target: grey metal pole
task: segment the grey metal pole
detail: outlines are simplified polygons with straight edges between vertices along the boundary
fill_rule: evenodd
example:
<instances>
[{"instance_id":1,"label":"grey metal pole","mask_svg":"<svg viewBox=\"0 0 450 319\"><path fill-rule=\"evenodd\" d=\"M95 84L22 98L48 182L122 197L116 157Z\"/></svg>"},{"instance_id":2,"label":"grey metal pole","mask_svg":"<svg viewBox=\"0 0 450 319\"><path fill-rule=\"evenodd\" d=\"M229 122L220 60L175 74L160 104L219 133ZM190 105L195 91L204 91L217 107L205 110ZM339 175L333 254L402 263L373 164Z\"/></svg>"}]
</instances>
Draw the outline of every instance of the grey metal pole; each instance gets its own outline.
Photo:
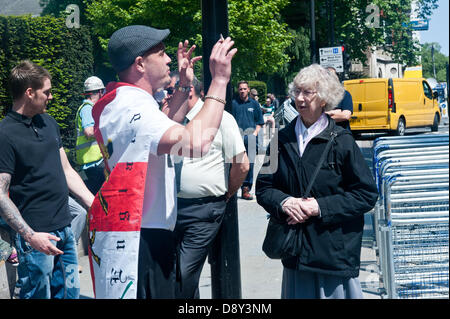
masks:
<instances>
[{"instance_id":1,"label":"grey metal pole","mask_svg":"<svg viewBox=\"0 0 450 319\"><path fill-rule=\"evenodd\" d=\"M316 39L315 20L315 2L314 0L310 0L310 16L311 36L311 62L313 63L317 63L316 46Z\"/></svg>"},{"instance_id":2,"label":"grey metal pole","mask_svg":"<svg viewBox=\"0 0 450 319\"><path fill-rule=\"evenodd\" d=\"M447 96L448 98L449 82L449 64L450 63L446 62L446 84Z\"/></svg>"},{"instance_id":3,"label":"grey metal pole","mask_svg":"<svg viewBox=\"0 0 450 319\"><path fill-rule=\"evenodd\" d=\"M228 202L220 230L211 247L208 260L211 265L211 275L212 299L238 299L242 298L241 287L240 261L238 219L237 198L235 194ZM203 58L204 63L203 72L204 91L207 92L211 82L211 76L208 65L210 54L212 48L219 38L221 33L225 37L229 36L228 21L228 11L227 0L202 0L202 16ZM227 93L225 110L231 112L232 87L230 82L227 87Z\"/></svg>"},{"instance_id":4,"label":"grey metal pole","mask_svg":"<svg viewBox=\"0 0 450 319\"><path fill-rule=\"evenodd\" d=\"M435 65L434 50L434 46L433 43L431 49L431 53L433 68L433 73L435 80L436 78L436 72Z\"/></svg>"},{"instance_id":5,"label":"grey metal pole","mask_svg":"<svg viewBox=\"0 0 450 319\"><path fill-rule=\"evenodd\" d=\"M330 24L331 42L331 46L334 47L334 0L330 0Z\"/></svg>"}]
</instances>

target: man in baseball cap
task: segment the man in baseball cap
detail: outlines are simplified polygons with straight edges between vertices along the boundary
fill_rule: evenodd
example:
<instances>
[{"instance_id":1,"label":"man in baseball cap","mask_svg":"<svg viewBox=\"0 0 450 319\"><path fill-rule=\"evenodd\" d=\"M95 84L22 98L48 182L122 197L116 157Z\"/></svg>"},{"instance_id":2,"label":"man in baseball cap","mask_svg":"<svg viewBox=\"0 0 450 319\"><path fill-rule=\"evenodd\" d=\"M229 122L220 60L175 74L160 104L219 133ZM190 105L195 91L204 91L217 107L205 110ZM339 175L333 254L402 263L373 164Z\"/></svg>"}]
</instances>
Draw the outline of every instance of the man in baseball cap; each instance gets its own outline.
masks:
<instances>
[{"instance_id":1,"label":"man in baseball cap","mask_svg":"<svg viewBox=\"0 0 450 319\"><path fill-rule=\"evenodd\" d=\"M193 65L202 57L192 57L196 45L189 46L189 41L179 42L177 52L179 83L168 107L161 111L154 97L156 92L170 83L170 58L165 51L164 41L169 34L169 30L159 30L148 26L132 25L116 31L109 40L108 51L110 62L119 75L120 82L108 83L105 96L96 103L93 110L96 138L104 155L106 170L109 176L97 195L89 214L89 229L91 236L90 255L96 298L175 298L175 268L176 243L173 231L176 220L176 193L173 155L198 157L207 152L214 138L210 133L216 132L221 122L226 96L226 87L231 75L231 61L237 49L232 49L234 42L229 38L219 40L212 49L209 64L212 80L203 108L186 126L181 125L187 111L187 102L194 76ZM119 214L108 213L110 208Z\"/></svg>"}]
</instances>

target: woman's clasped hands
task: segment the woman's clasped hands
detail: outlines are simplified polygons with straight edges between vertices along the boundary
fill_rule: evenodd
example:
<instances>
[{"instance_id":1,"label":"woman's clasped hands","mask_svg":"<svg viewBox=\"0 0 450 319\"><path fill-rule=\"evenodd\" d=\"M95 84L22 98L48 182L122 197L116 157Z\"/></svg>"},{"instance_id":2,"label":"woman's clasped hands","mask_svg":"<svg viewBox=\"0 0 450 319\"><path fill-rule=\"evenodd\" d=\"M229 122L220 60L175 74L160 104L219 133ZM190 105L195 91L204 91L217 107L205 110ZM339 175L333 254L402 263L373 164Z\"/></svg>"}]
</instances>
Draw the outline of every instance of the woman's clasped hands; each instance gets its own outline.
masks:
<instances>
[{"instance_id":1,"label":"woman's clasped hands","mask_svg":"<svg viewBox=\"0 0 450 319\"><path fill-rule=\"evenodd\" d=\"M319 210L319 206L315 198L300 198L290 197L283 203L282 208L284 212L288 215L287 222L290 226L298 223L302 223L311 217L318 216L320 212Z\"/></svg>"}]
</instances>

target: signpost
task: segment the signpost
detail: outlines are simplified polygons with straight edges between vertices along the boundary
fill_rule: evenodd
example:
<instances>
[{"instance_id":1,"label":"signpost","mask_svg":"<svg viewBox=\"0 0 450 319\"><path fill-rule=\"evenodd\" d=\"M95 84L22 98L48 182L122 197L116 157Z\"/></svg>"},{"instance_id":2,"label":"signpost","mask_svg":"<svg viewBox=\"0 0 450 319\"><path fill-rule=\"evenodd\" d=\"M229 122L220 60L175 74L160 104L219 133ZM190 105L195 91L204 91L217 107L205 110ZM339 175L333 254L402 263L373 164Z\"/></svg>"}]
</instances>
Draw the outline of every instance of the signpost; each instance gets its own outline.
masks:
<instances>
[{"instance_id":1,"label":"signpost","mask_svg":"<svg viewBox=\"0 0 450 319\"><path fill-rule=\"evenodd\" d=\"M340 73L344 72L343 54L341 45L336 47L331 47L321 48L319 49L320 65L325 68L329 67L333 67L336 71L336 72Z\"/></svg>"}]
</instances>

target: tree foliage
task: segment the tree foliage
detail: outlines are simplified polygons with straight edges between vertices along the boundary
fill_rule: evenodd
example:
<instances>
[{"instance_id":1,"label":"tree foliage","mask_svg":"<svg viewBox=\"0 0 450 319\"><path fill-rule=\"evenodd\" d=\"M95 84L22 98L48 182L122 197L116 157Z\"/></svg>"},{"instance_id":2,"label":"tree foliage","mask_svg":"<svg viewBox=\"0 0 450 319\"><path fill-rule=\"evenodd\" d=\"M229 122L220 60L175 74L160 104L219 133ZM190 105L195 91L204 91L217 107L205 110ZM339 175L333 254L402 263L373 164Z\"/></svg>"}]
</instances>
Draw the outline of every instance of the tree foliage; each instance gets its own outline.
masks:
<instances>
[{"instance_id":1,"label":"tree foliage","mask_svg":"<svg viewBox=\"0 0 450 319\"><path fill-rule=\"evenodd\" d=\"M363 63L367 61L368 50L375 47L380 47L390 54L395 61L407 65L415 65L420 54L420 46L413 39L411 35L411 29L408 25L411 15L411 0L334 0L334 15L335 45L346 44L352 59ZM317 47L326 47L334 45L330 42L329 35L330 29L328 11L329 0L315 0L316 12L316 29ZM295 29L301 26L310 28L309 1L291 1L290 5L285 8L282 14L287 20L289 26ZM437 8L437 0L418 0L415 14L420 18L429 18L433 10Z\"/></svg>"},{"instance_id":2,"label":"tree foliage","mask_svg":"<svg viewBox=\"0 0 450 319\"><path fill-rule=\"evenodd\" d=\"M269 74L277 72L290 59L285 51L292 41L293 37L287 30L287 25L283 23L279 10L288 4L289 0L228 0L230 36L235 40L235 46L239 50L233 62L233 79L253 79L259 71ZM102 48L106 50L108 40L112 33L121 27L132 24L141 24L148 25L158 28L170 28L171 35L166 42L168 54L174 58L178 41L186 39L198 46L196 52L199 56L202 51L201 35L202 31L200 0L156 0L150 1L104 0L97 1L86 1L87 7L87 16L93 26L93 32L99 38Z\"/></svg>"},{"instance_id":3,"label":"tree foliage","mask_svg":"<svg viewBox=\"0 0 450 319\"><path fill-rule=\"evenodd\" d=\"M260 103L264 104L264 101L267 94L267 87L266 83L262 81L252 80L247 82L250 89L256 89L256 90L261 98Z\"/></svg>"},{"instance_id":4,"label":"tree foliage","mask_svg":"<svg viewBox=\"0 0 450 319\"><path fill-rule=\"evenodd\" d=\"M78 29L68 29L64 19L48 16L32 18L31 16L19 17L0 17L0 113L11 107L12 103L8 88L8 78L10 70L21 60L28 59L46 68L52 76L52 91L53 99L48 106L48 113L54 117L61 129L64 146L70 149L74 149L75 135L75 113L82 100L83 82L92 72L93 59L92 52L92 43L89 33L83 26Z\"/></svg>"},{"instance_id":5,"label":"tree foliage","mask_svg":"<svg viewBox=\"0 0 450 319\"><path fill-rule=\"evenodd\" d=\"M273 74L280 70L290 59L286 51L294 39L294 35L288 31L287 24L283 23L280 10L290 2L285 0L274 0L270 1L260 0L234 0L229 2L229 14L230 34L235 40L239 52L234 62L236 65L236 76L243 79L250 78L255 78L257 73Z\"/></svg>"},{"instance_id":6,"label":"tree foliage","mask_svg":"<svg viewBox=\"0 0 450 319\"><path fill-rule=\"evenodd\" d=\"M417 8L416 13L418 18L424 19L428 19L432 14L433 10L437 9L438 7L438 1L440 0L416 0L416 4Z\"/></svg>"},{"instance_id":7,"label":"tree foliage","mask_svg":"<svg viewBox=\"0 0 450 319\"><path fill-rule=\"evenodd\" d=\"M267 82L270 90L274 82L282 82L280 91L300 69L310 63L310 0L228 0L229 29L239 51L234 60L233 67L233 82L243 79L258 79ZM142 24L171 29L171 35L166 42L168 54L173 58L172 68L176 67L175 54L178 41L186 39L198 46L196 54L200 55L202 51L201 26L201 0L40 0L46 7L43 12L57 15L70 3L79 4L81 11L81 20L92 26L92 30L96 61L96 69L112 78L115 74L110 67L106 53L107 42L111 34L120 27L132 24ZM367 62L367 53L374 48L382 48L392 56L393 60L404 65L415 65L420 55L420 46L413 39L408 25L411 15L411 4L413 0L334 0L334 15L335 45L346 44L352 59L363 63ZM316 48L331 46L329 35L328 5L332 0L315 0L316 13ZM417 0L415 15L419 18L428 19L437 7L438 0ZM198 63L195 74L199 75L202 63Z\"/></svg>"},{"instance_id":8,"label":"tree foliage","mask_svg":"<svg viewBox=\"0 0 450 319\"><path fill-rule=\"evenodd\" d=\"M440 52L441 46L437 43L425 43L422 47L421 54L423 77L426 78L434 78L433 64L432 59L432 45L434 48L434 55L436 75L436 80L439 82L446 82L446 64L449 63L449 57L444 55Z\"/></svg>"}]
</instances>

